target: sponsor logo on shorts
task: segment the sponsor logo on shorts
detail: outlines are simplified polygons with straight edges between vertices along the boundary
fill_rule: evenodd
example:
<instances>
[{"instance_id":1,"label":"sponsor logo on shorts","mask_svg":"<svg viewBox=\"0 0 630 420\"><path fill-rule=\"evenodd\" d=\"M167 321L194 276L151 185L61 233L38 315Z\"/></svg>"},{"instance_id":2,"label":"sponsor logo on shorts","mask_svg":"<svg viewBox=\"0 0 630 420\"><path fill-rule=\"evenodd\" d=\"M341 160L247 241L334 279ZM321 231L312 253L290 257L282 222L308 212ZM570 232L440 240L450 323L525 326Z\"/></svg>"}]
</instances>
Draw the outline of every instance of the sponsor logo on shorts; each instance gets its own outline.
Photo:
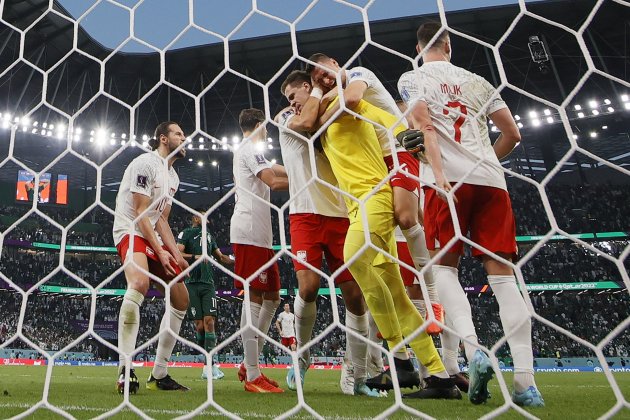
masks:
<instances>
[{"instance_id":1,"label":"sponsor logo on shorts","mask_svg":"<svg viewBox=\"0 0 630 420\"><path fill-rule=\"evenodd\" d=\"M147 246L145 251L146 255L152 256L156 254L155 253L153 249L148 246Z\"/></svg>"},{"instance_id":2,"label":"sponsor logo on shorts","mask_svg":"<svg viewBox=\"0 0 630 420\"><path fill-rule=\"evenodd\" d=\"M259 279L260 283L265 284L266 284L268 279L268 275L266 271L265 271L260 274Z\"/></svg>"},{"instance_id":3,"label":"sponsor logo on shorts","mask_svg":"<svg viewBox=\"0 0 630 420\"><path fill-rule=\"evenodd\" d=\"M146 188L147 184L147 177L142 175L139 175L138 174L136 183L138 187L145 188Z\"/></svg>"},{"instance_id":4,"label":"sponsor logo on shorts","mask_svg":"<svg viewBox=\"0 0 630 420\"><path fill-rule=\"evenodd\" d=\"M296 256L297 254L297 259L300 261L306 261L307 259L307 251L305 250L298 250Z\"/></svg>"}]
</instances>

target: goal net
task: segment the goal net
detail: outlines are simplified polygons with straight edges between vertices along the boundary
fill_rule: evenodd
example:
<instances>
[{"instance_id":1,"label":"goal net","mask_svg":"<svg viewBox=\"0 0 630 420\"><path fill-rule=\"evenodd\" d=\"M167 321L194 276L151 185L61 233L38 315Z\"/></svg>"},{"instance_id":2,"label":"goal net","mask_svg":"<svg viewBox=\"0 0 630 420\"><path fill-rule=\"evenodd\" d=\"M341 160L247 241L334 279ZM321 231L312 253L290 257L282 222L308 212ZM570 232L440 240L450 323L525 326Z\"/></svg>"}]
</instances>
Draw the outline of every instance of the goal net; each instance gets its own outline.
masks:
<instances>
[{"instance_id":1,"label":"goal net","mask_svg":"<svg viewBox=\"0 0 630 420\"><path fill-rule=\"evenodd\" d=\"M245 1L217 6L198 1L118 0L69 1L65 0L0 0L0 309L0 365L39 365L39 369L8 366L0 371L0 410L10 417L40 416L47 410L64 417L105 417L131 413L143 417L190 417L201 415L240 417L388 417L395 413L426 418L450 416L448 403L433 406L404 398L398 387L379 400L342 400L338 372L346 351L345 306L335 280L342 270L307 266L321 275L317 316L310 348L313 383L267 404L230 383L243 359L241 307L249 308L251 280L278 260L282 303L293 303L298 287L293 261L305 258L290 246L289 207L307 192L305 184L296 197L274 192L268 202L234 185L232 154L245 144L237 119L241 109L256 108L264 111L269 135L260 150L270 162L282 164L276 115L290 104L279 89L290 71L318 65L308 58L321 51L336 59L343 71L359 66L372 70L395 100L400 97L396 84L403 73L423 66L416 50L416 28L427 20L439 21L452 39L452 63L482 76L498 90L521 131L522 141L501 163L515 213L519 259L511 264L532 321L532 338L536 375L590 370L605 395L586 415L608 417L629 413L627 378L620 376L630 365L630 313L628 265L630 146L628 132L629 90L626 1L482 2L481 8L463 9L449 0L411 6L408 2L329 0L282 2ZM184 129L186 157L175 163L180 183L172 203L170 226L176 235L190 225L193 214L200 217L203 238L212 238L223 254L230 255L230 221L238 195L270 208L275 256L248 279L237 278L232 267L213 258L212 241L201 241L203 254L193 267L209 262L215 275L217 345L208 353L190 314L183 322L168 368L177 366L193 391L170 400L114 392L119 354L117 347L118 313L127 285L112 237L115 201L124 171L132 160L149 150L154 128L162 121L176 121ZM528 411L511 402L513 362L499 316L499 310L482 266L471 250L496 257L459 230L455 237L465 243L458 276L470 302L481 349L488 353L496 376L491 403L477 407L457 404L457 417L495 417L511 410L527 417L545 416L544 412ZM140 333L127 370L153 366L158 339L174 332L159 330L162 314L169 314L172 284L150 275L157 286L148 291L140 311ZM260 358L262 365L281 367L273 375L280 383L302 354L285 346L273 323L269 331L256 331L266 339ZM550 410L567 409L557 402L572 386L588 387L591 379L564 382L556 376L536 377ZM211 359L231 380L199 380L203 365ZM314 169L317 140L329 123L305 140ZM436 263L442 252L421 271L387 254L421 279ZM358 199L315 175L308 184L321 183L352 201ZM387 184L404 165L394 156L394 169L377 187ZM385 366L394 361L389 348L381 348ZM500 135L497 126L487 121L492 142ZM457 364L466 372L468 364L462 348ZM363 250L385 251L369 241ZM447 195L451 211L456 207L453 193ZM71 369L64 365L110 367ZM463 120L478 118L455 110ZM234 286L234 280L243 280L243 292ZM364 213L366 198L359 200L359 211ZM585 405L585 397L568 403ZM16 397L11 390L30 390ZM490 161L480 155L478 166Z\"/></svg>"}]
</instances>

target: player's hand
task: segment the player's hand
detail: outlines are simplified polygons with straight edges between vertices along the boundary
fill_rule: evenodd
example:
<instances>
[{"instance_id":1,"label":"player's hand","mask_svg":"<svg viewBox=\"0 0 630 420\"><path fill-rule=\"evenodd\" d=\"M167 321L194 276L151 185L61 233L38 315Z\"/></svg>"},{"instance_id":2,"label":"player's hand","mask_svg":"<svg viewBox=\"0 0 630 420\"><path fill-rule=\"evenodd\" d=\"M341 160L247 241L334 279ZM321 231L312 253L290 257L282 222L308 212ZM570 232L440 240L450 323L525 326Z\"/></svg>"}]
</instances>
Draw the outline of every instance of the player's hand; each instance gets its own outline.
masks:
<instances>
[{"instance_id":1,"label":"player's hand","mask_svg":"<svg viewBox=\"0 0 630 420\"><path fill-rule=\"evenodd\" d=\"M181 269L182 271L186 270L189 266L190 265L180 254L176 259L177 266L178 265Z\"/></svg>"},{"instance_id":2,"label":"player's hand","mask_svg":"<svg viewBox=\"0 0 630 420\"><path fill-rule=\"evenodd\" d=\"M424 156L425 151L424 140L424 135L421 130L412 129L408 129L399 133L396 137L399 143L409 152L417 158L421 160L426 163L426 159Z\"/></svg>"},{"instance_id":3,"label":"player's hand","mask_svg":"<svg viewBox=\"0 0 630 420\"><path fill-rule=\"evenodd\" d=\"M178 265L176 260L169 251L163 249L158 251L157 255L159 260L163 267L166 274L170 277L175 277L177 273L176 273L171 264Z\"/></svg>"},{"instance_id":4,"label":"player's hand","mask_svg":"<svg viewBox=\"0 0 630 420\"><path fill-rule=\"evenodd\" d=\"M450 182L446 181L447 180L443 177L436 177L436 186L443 191L438 190L438 194L439 198L446 202L448 202L447 198L446 193L449 193L452 189ZM455 195L453 193L453 200L456 204L458 201Z\"/></svg>"}]
</instances>

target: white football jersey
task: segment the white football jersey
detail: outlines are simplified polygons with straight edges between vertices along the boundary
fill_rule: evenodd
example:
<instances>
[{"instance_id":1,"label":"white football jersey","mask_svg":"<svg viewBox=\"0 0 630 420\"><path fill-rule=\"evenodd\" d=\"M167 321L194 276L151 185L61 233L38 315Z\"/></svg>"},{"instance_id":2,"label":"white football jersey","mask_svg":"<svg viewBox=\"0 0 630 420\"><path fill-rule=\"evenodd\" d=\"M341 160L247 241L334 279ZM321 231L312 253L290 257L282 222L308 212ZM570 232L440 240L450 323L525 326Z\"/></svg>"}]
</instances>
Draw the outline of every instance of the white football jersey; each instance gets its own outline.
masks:
<instances>
[{"instance_id":1,"label":"white football jersey","mask_svg":"<svg viewBox=\"0 0 630 420\"><path fill-rule=\"evenodd\" d=\"M139 193L151 198L151 205L146 214L153 228L167 206L172 203L172 198L178 190L179 180L177 173L173 167L168 168L166 161L155 152L149 152L136 157L128 166L125 171L117 194L113 230L114 243L118 244L126 234L133 234L143 237L137 225L132 222L137 216L133 204L133 193Z\"/></svg>"},{"instance_id":2,"label":"white football jersey","mask_svg":"<svg viewBox=\"0 0 630 420\"><path fill-rule=\"evenodd\" d=\"M286 338L291 337L296 337L294 324L295 322L295 315L292 313L288 313L284 311L278 315L278 321L280 321L282 331L281 332L281 336Z\"/></svg>"},{"instance_id":3,"label":"white football jersey","mask_svg":"<svg viewBox=\"0 0 630 420\"><path fill-rule=\"evenodd\" d=\"M257 176L263 169L271 169L273 165L265 158L262 146L267 146L263 142L255 143L249 139L245 139L234 153L233 174L236 190L235 204L230 226L230 239L231 243L257 246L272 249L272 234L270 202L270 188Z\"/></svg>"},{"instance_id":4,"label":"white football jersey","mask_svg":"<svg viewBox=\"0 0 630 420\"><path fill-rule=\"evenodd\" d=\"M411 108L416 101L424 101L428 105L434 127L438 136L445 177L452 182L463 180L469 184L497 187L506 190L506 182L497 157L490 141L487 124L487 116L493 112L508 107L492 85L482 77L445 61L436 61L423 64L418 70L404 73L399 80L398 89L402 98ZM423 169L422 180L428 183L434 183L435 179L429 165L420 165ZM480 159L484 159L480 165L474 168ZM466 175L472 169L471 173Z\"/></svg>"},{"instance_id":5,"label":"white football jersey","mask_svg":"<svg viewBox=\"0 0 630 420\"><path fill-rule=\"evenodd\" d=\"M370 70L364 67L355 67L346 71L346 87L351 83L355 81L362 81L367 84L367 88L363 95L363 99L375 106L401 119L401 123L406 127L408 122L404 118L392 96L374 73ZM392 155L392 149L387 131L379 127L375 127L384 157ZM400 151L404 150L397 142L395 138L393 138L395 149Z\"/></svg>"},{"instance_id":6,"label":"white football jersey","mask_svg":"<svg viewBox=\"0 0 630 420\"><path fill-rule=\"evenodd\" d=\"M289 192L291 200L289 208L290 214L302 213L322 215L332 217L348 217L347 209L341 194L325 185L319 182L313 182L306 189L302 189L314 176L312 172L308 143L287 129L289 121L296 115L294 109L288 109L278 116L278 121L281 126L279 138L283 160L289 181ZM332 171L330 164L324 155L316 150L314 150L316 177L332 185L337 186L337 181ZM306 133L300 133L306 137L310 136Z\"/></svg>"}]
</instances>

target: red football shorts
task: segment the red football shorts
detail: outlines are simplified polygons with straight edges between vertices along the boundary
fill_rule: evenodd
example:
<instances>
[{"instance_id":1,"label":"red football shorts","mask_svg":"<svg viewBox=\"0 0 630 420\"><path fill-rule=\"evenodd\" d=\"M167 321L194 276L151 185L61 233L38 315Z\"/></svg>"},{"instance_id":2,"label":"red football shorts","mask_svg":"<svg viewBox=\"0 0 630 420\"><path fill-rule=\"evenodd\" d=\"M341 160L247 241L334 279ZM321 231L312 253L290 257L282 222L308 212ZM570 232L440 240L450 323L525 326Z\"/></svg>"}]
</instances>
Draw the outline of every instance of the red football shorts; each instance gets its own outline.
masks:
<instances>
[{"instance_id":1,"label":"red football shorts","mask_svg":"<svg viewBox=\"0 0 630 420\"><path fill-rule=\"evenodd\" d=\"M260 273L257 277L253 278L250 283L250 287L255 290L262 291L276 291L280 290L280 280L278 264L274 252L270 249L252 245L240 244L233 244L235 263L234 273L246 280L270 260L274 260L273 264ZM234 286L239 289L244 289L243 284L241 280L235 279Z\"/></svg>"},{"instance_id":2,"label":"red football shorts","mask_svg":"<svg viewBox=\"0 0 630 420\"><path fill-rule=\"evenodd\" d=\"M468 184L462 184L455 193L456 200L455 207L462 235L468 235L472 241L495 253L505 253L515 258L517 253L515 221L508 192L500 188ZM439 198L438 193L430 187L424 187L425 197L424 213L426 242L428 250L434 250L444 246L455 236L455 232L448 204ZM463 254L463 241L458 241L449 248L449 252ZM485 254L481 251L472 247L472 255L477 257Z\"/></svg>"},{"instance_id":3,"label":"red football shorts","mask_svg":"<svg viewBox=\"0 0 630 420\"><path fill-rule=\"evenodd\" d=\"M167 275L154 250L145 238L138 236L134 236L134 243L133 252L145 254L147 257L149 272L166 281L172 280L174 277ZM129 247L130 237L127 233L123 238L116 246L119 256L124 264ZM173 270L178 274L182 272L181 268L177 264L171 263ZM164 245L162 249L168 250Z\"/></svg>"},{"instance_id":4,"label":"red football shorts","mask_svg":"<svg viewBox=\"0 0 630 420\"><path fill-rule=\"evenodd\" d=\"M419 178L419 161L406 151L398 151L397 155L400 167L398 171L390 180L390 185L393 187L399 187L414 193L419 196L420 185L417 180L407 176L407 173ZM389 172L394 169L394 161L392 155L383 157Z\"/></svg>"},{"instance_id":5,"label":"red football shorts","mask_svg":"<svg viewBox=\"0 0 630 420\"><path fill-rule=\"evenodd\" d=\"M406 264L411 267L414 267L414 265L407 243L403 241L404 242L397 242L398 259ZM400 270L403 281L406 288L415 284L420 284L415 273L404 267L400 264Z\"/></svg>"},{"instance_id":6,"label":"red football shorts","mask_svg":"<svg viewBox=\"0 0 630 420\"><path fill-rule=\"evenodd\" d=\"M291 252L298 257L293 259L295 271L310 269L301 262L307 262L316 268L321 269L324 255L331 274L344 264L343 252L345 240L349 225L349 219L341 217L332 217L315 214L303 213L289 214L291 242ZM344 282L354 280L350 272L346 269L334 278L336 285Z\"/></svg>"},{"instance_id":7,"label":"red football shorts","mask_svg":"<svg viewBox=\"0 0 630 420\"><path fill-rule=\"evenodd\" d=\"M286 347L289 348L293 345L296 345L297 343L296 338L294 337L281 337L281 344Z\"/></svg>"}]
</instances>

